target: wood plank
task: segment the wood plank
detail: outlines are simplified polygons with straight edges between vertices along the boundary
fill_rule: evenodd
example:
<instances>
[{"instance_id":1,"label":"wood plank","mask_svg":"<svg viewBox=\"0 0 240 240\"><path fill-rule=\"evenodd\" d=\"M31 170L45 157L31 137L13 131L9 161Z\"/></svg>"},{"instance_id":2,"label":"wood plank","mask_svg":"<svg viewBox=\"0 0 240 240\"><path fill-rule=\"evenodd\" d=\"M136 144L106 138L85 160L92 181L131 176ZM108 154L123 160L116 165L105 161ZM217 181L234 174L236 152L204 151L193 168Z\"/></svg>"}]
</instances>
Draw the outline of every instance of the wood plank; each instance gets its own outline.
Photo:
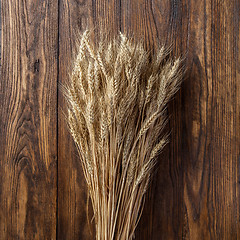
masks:
<instances>
[{"instance_id":1,"label":"wood plank","mask_svg":"<svg viewBox=\"0 0 240 240\"><path fill-rule=\"evenodd\" d=\"M68 130L63 113L66 113L66 105L60 91L59 93L58 136L58 207L58 239L93 239L91 233L92 229L88 225L86 210L87 194L87 190L79 158L71 136ZM59 23L59 83L64 84L68 81L68 75L71 70L73 54L77 39L77 33L83 31L89 23L89 15L92 8L88 1L84 0L82 1L60 0Z\"/></svg>"},{"instance_id":2,"label":"wood plank","mask_svg":"<svg viewBox=\"0 0 240 240\"><path fill-rule=\"evenodd\" d=\"M181 147L182 141L181 136L182 132L181 111L181 90L176 96L174 100L169 106L169 113L171 116L166 130L171 131L170 144L166 147L164 152L159 157L159 161L158 170L153 178L152 185L147 195L144 210L136 232L136 239L180 239L183 233L184 216L183 199L183 169L181 155ZM172 55L180 56L186 47L187 39L181 39L187 31L186 27L182 25L183 18L188 16L183 16L182 2L178 1L147 1L143 0L139 1L131 1L123 0L122 3L122 31L129 33L134 35L136 39L143 39L148 49L155 50L159 44L172 45L173 49Z\"/></svg>"},{"instance_id":3,"label":"wood plank","mask_svg":"<svg viewBox=\"0 0 240 240\"><path fill-rule=\"evenodd\" d=\"M94 220L90 226L87 219L87 189L80 162L75 146L69 133L63 116L60 112L59 117L59 141L59 160L58 167L59 171L58 175L59 183L59 190L58 194L59 198L58 205L58 235L59 239L95 239ZM65 84L67 81L67 76L71 69L71 65L73 58L73 53L76 49L77 35L78 32L83 32L87 27L91 28L95 28L95 33L97 34L99 30L99 25L102 25L103 29L107 30L111 33L117 33L119 30L119 1L88 1L62 0L60 3L60 48L59 69L60 83ZM61 93L59 95L59 107L65 112L67 108ZM92 218L91 203L89 205L89 222Z\"/></svg>"},{"instance_id":4,"label":"wood plank","mask_svg":"<svg viewBox=\"0 0 240 240\"><path fill-rule=\"evenodd\" d=\"M50 0L44 1L35 1L31 0L21 1L10 0L1 2L2 18L2 57L0 95L0 165L0 233L1 239L56 239L56 211L57 149L56 126L57 116L56 112L57 98L57 62L58 32L58 10L57 1Z\"/></svg>"},{"instance_id":5,"label":"wood plank","mask_svg":"<svg viewBox=\"0 0 240 240\"><path fill-rule=\"evenodd\" d=\"M239 239L240 224L239 219L239 155L240 149L239 126L239 66L239 1L223 1L214 0L210 1L189 1L189 45L188 64L189 70L188 79L185 83L183 99L184 105L183 118L185 135L183 139L183 158L185 163L184 188L184 201L187 211L187 218L189 233L189 239Z\"/></svg>"}]
</instances>

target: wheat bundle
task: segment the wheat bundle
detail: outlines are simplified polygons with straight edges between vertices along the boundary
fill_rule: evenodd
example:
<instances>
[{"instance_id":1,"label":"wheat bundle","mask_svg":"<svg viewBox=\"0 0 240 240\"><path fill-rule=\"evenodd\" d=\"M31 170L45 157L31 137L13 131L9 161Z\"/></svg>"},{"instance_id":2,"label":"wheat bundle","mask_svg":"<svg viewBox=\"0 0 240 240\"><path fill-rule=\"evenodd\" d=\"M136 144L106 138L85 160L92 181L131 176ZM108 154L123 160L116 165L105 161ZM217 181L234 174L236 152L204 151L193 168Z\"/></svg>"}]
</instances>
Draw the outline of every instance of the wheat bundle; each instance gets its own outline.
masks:
<instances>
[{"instance_id":1,"label":"wheat bundle","mask_svg":"<svg viewBox=\"0 0 240 240\"><path fill-rule=\"evenodd\" d=\"M142 43L136 43L120 33L118 37L107 42L101 40L97 45L90 42L90 31L85 31L82 35L68 86L66 86L64 91L68 104L67 122L71 133L77 146L89 192L93 209L96 228L96 240L103 240L130 240L134 238L134 232L140 217L145 194L149 184L158 155L167 142L167 136L162 131L166 123L166 104L178 89L181 81L182 72L180 66L181 62L179 58L173 61L168 58L169 50L163 47L159 48L156 54L152 57L144 48Z\"/></svg>"}]
</instances>

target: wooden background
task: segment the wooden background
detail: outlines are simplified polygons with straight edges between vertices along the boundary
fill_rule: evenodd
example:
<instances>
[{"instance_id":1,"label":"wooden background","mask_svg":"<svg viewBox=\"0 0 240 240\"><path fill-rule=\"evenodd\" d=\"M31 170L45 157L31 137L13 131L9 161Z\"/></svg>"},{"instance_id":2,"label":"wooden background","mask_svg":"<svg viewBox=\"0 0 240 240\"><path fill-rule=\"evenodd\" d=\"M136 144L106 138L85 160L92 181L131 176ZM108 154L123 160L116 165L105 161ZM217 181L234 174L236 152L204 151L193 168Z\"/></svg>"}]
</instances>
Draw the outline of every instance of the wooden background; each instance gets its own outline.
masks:
<instances>
[{"instance_id":1,"label":"wooden background","mask_svg":"<svg viewBox=\"0 0 240 240\"><path fill-rule=\"evenodd\" d=\"M240 75L240 33L239 29L240 13L240 0L54 0L1 0L1 31L0 126L0 240L40 239L85 240L94 239L94 229L88 225L86 217L86 186L75 148L64 121L61 110L66 108L63 99L57 84L66 82L77 32L101 24L114 35L119 31L134 34L136 39L144 39L147 46L152 49L159 42L173 45L173 55L186 55L187 74L181 90L170 104L168 109L170 117L168 128L171 132L170 142L160 159L159 168L148 195L142 218L136 231L136 240L179 239L201 240L216 239L240 239Z\"/></svg>"}]
</instances>

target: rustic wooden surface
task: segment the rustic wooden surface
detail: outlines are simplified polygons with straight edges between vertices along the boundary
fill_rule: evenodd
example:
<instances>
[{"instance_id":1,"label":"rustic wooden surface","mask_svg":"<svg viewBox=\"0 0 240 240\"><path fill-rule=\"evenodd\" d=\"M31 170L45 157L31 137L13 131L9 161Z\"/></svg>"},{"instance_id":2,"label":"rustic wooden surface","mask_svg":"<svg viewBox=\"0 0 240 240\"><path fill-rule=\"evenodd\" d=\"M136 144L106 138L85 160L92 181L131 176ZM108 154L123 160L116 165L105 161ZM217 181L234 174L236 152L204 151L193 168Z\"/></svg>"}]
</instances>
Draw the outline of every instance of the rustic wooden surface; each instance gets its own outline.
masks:
<instances>
[{"instance_id":1,"label":"rustic wooden surface","mask_svg":"<svg viewBox=\"0 0 240 240\"><path fill-rule=\"evenodd\" d=\"M58 12L57 4L54 0L44 1L21 1L9 0L2 2L2 59L0 89L0 181L0 239L55 239L57 218L56 212L57 190L57 101L57 73L58 25Z\"/></svg>"},{"instance_id":2,"label":"rustic wooden surface","mask_svg":"<svg viewBox=\"0 0 240 240\"><path fill-rule=\"evenodd\" d=\"M87 27L94 27L97 34L99 23L113 35L121 31L128 34L134 34L136 39L144 39L147 48L154 49L158 42L173 45L173 56L185 55L187 71L181 90L170 104L168 109L170 117L168 128L171 132L170 144L166 148L159 161L159 167L147 196L142 218L136 231L136 239L142 240L173 239L205 240L210 239L240 239L240 65L239 38L240 4L239 0L108 0L77 0L39 1L33 0L19 1L10 0L1 2L2 34L1 53L0 141L0 239L94 239L91 206L89 206L89 221L87 217L87 197L86 187L76 150L66 126L63 114L66 108L62 94L57 89L57 84L65 84L70 68L78 31L82 32Z\"/></svg>"}]
</instances>

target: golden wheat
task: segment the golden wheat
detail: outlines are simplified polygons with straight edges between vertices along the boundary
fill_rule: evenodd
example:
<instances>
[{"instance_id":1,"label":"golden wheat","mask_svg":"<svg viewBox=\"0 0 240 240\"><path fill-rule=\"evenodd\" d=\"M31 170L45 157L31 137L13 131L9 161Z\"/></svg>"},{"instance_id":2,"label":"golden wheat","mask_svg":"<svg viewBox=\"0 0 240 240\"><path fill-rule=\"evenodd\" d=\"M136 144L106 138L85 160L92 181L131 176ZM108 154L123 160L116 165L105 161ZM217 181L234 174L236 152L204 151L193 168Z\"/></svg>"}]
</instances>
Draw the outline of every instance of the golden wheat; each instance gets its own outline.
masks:
<instances>
[{"instance_id":1,"label":"golden wheat","mask_svg":"<svg viewBox=\"0 0 240 240\"><path fill-rule=\"evenodd\" d=\"M150 56L141 43L136 43L121 33L118 38L113 39L108 42L101 40L97 46L90 41L90 34L88 30L82 34L69 83L65 88L64 92L68 105L68 123L71 133L78 148L93 208L96 227L96 240L120 240L133 239L135 229L140 218L144 200L144 195L149 185L158 154L166 144L167 138L162 132L166 122L166 116L165 111L167 103L178 89L182 78L181 59L172 60L168 58L169 49L162 47L158 50L156 56Z\"/></svg>"}]
</instances>

